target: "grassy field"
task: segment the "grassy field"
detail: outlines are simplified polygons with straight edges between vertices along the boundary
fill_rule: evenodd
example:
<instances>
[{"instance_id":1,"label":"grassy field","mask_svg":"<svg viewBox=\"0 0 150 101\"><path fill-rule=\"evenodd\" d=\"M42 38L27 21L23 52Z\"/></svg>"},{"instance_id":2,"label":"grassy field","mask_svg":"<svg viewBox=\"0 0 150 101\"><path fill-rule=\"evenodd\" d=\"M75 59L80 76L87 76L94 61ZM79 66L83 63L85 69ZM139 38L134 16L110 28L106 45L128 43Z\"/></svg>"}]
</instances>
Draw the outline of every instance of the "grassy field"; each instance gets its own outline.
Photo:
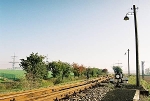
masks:
<instances>
[{"instance_id":1,"label":"grassy field","mask_svg":"<svg viewBox=\"0 0 150 101\"><path fill-rule=\"evenodd\" d=\"M146 76L144 76L144 80L148 82L149 84L150 82L150 75Z\"/></svg>"},{"instance_id":2,"label":"grassy field","mask_svg":"<svg viewBox=\"0 0 150 101\"><path fill-rule=\"evenodd\" d=\"M150 92L150 76L145 76L143 81L142 77L141 75L140 81L140 85L141 85L147 90ZM136 76L130 76L129 79L129 84L136 85ZM150 97L148 96L149 97L140 95L140 99L142 99L139 101L150 101Z\"/></svg>"},{"instance_id":3,"label":"grassy field","mask_svg":"<svg viewBox=\"0 0 150 101\"><path fill-rule=\"evenodd\" d=\"M4 69L0 69L0 74L11 74L15 76L15 78L20 78L25 76L25 73L24 75L25 71L21 70L10 70Z\"/></svg>"},{"instance_id":4,"label":"grassy field","mask_svg":"<svg viewBox=\"0 0 150 101\"><path fill-rule=\"evenodd\" d=\"M25 71L21 70L14 70L4 69L0 69L0 75L4 75L13 76L18 79L24 77L25 75ZM48 77L50 78L51 76L52 78L51 73L50 71ZM6 76L6 78L7 78L7 77Z\"/></svg>"}]
</instances>

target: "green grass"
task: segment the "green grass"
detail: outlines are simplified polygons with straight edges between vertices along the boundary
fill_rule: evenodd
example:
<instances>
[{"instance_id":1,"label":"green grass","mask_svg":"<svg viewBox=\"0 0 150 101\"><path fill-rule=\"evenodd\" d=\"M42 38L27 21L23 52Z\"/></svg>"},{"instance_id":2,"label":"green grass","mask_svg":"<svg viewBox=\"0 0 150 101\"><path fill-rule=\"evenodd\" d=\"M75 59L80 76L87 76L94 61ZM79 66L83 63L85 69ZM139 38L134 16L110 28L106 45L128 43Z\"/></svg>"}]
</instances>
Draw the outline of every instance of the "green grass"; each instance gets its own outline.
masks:
<instances>
[{"instance_id":1,"label":"green grass","mask_svg":"<svg viewBox=\"0 0 150 101\"><path fill-rule=\"evenodd\" d=\"M150 92L150 84L141 78L140 79L140 86L141 84L144 88ZM130 76L129 79L129 84L136 85L136 76ZM141 101L150 101L150 97L148 96L149 97L140 95Z\"/></svg>"},{"instance_id":2,"label":"green grass","mask_svg":"<svg viewBox=\"0 0 150 101\"><path fill-rule=\"evenodd\" d=\"M25 76L24 72L25 74L25 71L21 70L10 70L4 69L0 69L0 74L4 73L5 74L11 74L15 75L15 78L20 78Z\"/></svg>"},{"instance_id":3,"label":"green grass","mask_svg":"<svg viewBox=\"0 0 150 101\"><path fill-rule=\"evenodd\" d=\"M16 79L17 78L18 79L24 77L25 75L25 71L21 70L10 70L4 69L0 69L0 74L4 74L8 75L6 74L10 75L14 75ZM49 70L48 78L52 77L51 72Z\"/></svg>"},{"instance_id":4,"label":"green grass","mask_svg":"<svg viewBox=\"0 0 150 101\"><path fill-rule=\"evenodd\" d=\"M147 90L150 92L150 84L141 78L140 79L140 85L141 85ZM136 84L136 76L130 76L129 79L129 84L137 85Z\"/></svg>"}]
</instances>

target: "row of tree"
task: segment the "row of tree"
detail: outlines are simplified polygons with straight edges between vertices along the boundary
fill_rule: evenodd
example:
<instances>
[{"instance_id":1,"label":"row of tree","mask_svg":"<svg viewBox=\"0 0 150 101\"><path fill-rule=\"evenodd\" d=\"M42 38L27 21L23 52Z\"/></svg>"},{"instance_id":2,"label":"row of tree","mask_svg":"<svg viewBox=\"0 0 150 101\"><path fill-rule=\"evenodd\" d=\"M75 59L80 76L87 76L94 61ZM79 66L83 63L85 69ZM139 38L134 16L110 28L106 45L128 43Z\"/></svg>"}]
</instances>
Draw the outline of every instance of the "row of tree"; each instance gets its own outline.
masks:
<instances>
[{"instance_id":1,"label":"row of tree","mask_svg":"<svg viewBox=\"0 0 150 101\"><path fill-rule=\"evenodd\" d=\"M91 68L90 67L86 68L86 67L82 65L78 65L77 63L70 64L66 62L59 61L55 61L49 62L48 63L44 61L45 57L46 56L38 55L38 53L33 53L25 59L21 59L20 65L23 69L24 70L26 71L26 78L29 80L35 81L41 79L47 79L48 77L48 73L50 70L52 74L51 74L53 78L58 78L58 77L62 79L64 79L64 77L68 77L72 75L73 73L74 77L78 77L85 76L88 78L90 77L94 77L98 76L102 74L107 74L108 72L108 70L107 69Z\"/></svg>"}]
</instances>

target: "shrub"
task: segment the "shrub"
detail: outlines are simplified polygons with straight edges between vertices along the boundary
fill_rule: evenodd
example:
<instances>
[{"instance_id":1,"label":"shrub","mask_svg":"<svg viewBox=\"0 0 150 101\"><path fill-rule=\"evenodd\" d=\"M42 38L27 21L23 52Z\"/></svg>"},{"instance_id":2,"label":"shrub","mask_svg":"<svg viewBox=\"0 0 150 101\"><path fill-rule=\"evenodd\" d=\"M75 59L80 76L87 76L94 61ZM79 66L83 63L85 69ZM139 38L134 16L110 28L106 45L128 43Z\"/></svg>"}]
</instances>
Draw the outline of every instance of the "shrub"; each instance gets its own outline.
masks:
<instances>
[{"instance_id":1,"label":"shrub","mask_svg":"<svg viewBox=\"0 0 150 101\"><path fill-rule=\"evenodd\" d=\"M54 79L53 83L54 85L62 83L64 81L60 78L62 77L57 77L59 78Z\"/></svg>"}]
</instances>

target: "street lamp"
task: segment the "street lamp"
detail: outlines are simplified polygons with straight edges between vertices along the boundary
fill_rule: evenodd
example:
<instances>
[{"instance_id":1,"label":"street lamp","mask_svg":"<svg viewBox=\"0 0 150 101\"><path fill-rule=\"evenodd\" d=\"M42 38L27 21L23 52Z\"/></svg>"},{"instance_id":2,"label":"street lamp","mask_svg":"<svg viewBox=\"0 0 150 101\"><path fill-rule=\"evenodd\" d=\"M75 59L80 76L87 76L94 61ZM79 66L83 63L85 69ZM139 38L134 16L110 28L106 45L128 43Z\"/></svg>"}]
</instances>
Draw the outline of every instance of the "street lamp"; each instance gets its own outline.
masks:
<instances>
[{"instance_id":1,"label":"street lamp","mask_svg":"<svg viewBox=\"0 0 150 101\"><path fill-rule=\"evenodd\" d=\"M124 20L129 20L129 17L126 15L124 18ZM127 14L128 14L128 13L127 12Z\"/></svg>"},{"instance_id":2,"label":"street lamp","mask_svg":"<svg viewBox=\"0 0 150 101\"><path fill-rule=\"evenodd\" d=\"M134 15L134 19L135 29L135 37L136 51L136 86L140 86L140 82L138 81L140 81L140 77L139 66L139 56L138 52L139 54L138 49L138 37L137 24L136 13L136 9L138 9L134 6L136 5L133 5L133 12L128 12L125 17L124 16L124 20L129 20L129 17L127 15Z\"/></svg>"}]
</instances>

